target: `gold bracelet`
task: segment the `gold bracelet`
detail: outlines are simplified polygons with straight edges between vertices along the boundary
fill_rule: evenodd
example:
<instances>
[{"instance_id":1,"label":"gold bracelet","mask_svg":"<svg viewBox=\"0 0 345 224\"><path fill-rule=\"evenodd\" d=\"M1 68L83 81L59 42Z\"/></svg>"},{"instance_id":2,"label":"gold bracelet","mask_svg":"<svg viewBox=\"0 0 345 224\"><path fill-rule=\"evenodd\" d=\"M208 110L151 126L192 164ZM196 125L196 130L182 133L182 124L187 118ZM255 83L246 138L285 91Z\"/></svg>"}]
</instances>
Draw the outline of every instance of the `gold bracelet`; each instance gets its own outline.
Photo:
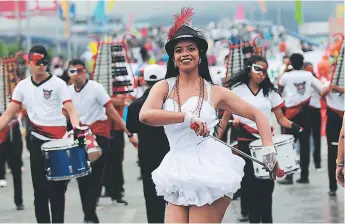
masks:
<instances>
[{"instance_id":1,"label":"gold bracelet","mask_svg":"<svg viewBox=\"0 0 345 224\"><path fill-rule=\"evenodd\" d=\"M336 163L338 167L344 167L344 161L338 162L340 161L336 160Z\"/></svg>"}]
</instances>

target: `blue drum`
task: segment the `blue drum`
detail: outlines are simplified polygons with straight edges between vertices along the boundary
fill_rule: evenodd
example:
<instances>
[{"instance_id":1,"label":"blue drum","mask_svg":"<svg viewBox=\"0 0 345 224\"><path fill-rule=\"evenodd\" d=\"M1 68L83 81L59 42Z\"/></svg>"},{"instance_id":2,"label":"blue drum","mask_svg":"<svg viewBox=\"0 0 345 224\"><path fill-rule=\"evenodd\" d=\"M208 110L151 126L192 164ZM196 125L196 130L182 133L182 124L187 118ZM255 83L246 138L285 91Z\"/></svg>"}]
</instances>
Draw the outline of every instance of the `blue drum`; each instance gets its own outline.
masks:
<instances>
[{"instance_id":1,"label":"blue drum","mask_svg":"<svg viewBox=\"0 0 345 224\"><path fill-rule=\"evenodd\" d=\"M44 155L46 168L46 176L48 180L55 181L68 180L88 175L91 171L91 166L88 160L88 155L85 147L81 147L73 143L73 139L61 139L57 140L53 140L49 142L43 144L41 148Z\"/></svg>"}]
</instances>

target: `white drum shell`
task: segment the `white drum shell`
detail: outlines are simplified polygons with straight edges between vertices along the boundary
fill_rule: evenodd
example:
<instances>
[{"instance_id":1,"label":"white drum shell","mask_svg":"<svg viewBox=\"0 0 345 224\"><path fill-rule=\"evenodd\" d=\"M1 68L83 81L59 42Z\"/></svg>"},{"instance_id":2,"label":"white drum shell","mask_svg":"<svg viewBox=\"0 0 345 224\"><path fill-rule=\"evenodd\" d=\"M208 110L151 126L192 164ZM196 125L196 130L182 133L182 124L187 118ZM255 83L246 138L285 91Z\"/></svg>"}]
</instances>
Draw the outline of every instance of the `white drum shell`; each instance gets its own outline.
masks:
<instances>
[{"instance_id":1,"label":"white drum shell","mask_svg":"<svg viewBox=\"0 0 345 224\"><path fill-rule=\"evenodd\" d=\"M277 135L272 137L273 143L277 152L277 159L280 169L284 170L285 175L295 173L299 168L299 158L295 149L294 140L293 135ZM261 138L252 142L249 146L251 154L253 157L261 161L263 160L262 150L262 143ZM269 173L260 165L254 162L253 161L254 174L257 178L262 179L269 179Z\"/></svg>"},{"instance_id":2,"label":"white drum shell","mask_svg":"<svg viewBox=\"0 0 345 224\"><path fill-rule=\"evenodd\" d=\"M56 150L62 150L74 147L75 146L76 146L72 138L67 138L65 139L60 139L52 140L43 144L42 144L41 148L43 151Z\"/></svg>"}]
</instances>

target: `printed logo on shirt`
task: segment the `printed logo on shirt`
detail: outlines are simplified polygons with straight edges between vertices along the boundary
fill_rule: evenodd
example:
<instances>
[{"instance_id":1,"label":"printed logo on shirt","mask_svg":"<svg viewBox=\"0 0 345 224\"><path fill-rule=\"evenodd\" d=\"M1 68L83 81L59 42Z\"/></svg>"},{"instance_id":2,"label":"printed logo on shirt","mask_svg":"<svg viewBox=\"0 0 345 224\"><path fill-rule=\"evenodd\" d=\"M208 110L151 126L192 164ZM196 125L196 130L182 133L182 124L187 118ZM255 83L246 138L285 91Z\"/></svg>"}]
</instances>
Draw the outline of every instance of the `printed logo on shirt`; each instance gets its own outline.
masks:
<instances>
[{"instance_id":1,"label":"printed logo on shirt","mask_svg":"<svg viewBox=\"0 0 345 224\"><path fill-rule=\"evenodd\" d=\"M295 87L296 87L297 91L300 95L304 95L305 91L305 87L306 83L305 81L301 83L294 83Z\"/></svg>"},{"instance_id":2,"label":"printed logo on shirt","mask_svg":"<svg viewBox=\"0 0 345 224\"><path fill-rule=\"evenodd\" d=\"M44 98L47 99L49 99L51 97L52 91L53 90L47 90L43 89Z\"/></svg>"}]
</instances>

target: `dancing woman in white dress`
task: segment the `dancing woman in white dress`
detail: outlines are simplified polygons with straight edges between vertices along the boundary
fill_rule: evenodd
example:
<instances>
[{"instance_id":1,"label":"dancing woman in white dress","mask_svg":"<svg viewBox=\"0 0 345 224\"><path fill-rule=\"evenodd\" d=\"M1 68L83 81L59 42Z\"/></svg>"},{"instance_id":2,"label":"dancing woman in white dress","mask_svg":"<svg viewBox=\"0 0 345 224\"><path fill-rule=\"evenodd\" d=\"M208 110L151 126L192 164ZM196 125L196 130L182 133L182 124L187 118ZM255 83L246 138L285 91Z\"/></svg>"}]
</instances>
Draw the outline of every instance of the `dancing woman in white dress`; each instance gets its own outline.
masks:
<instances>
[{"instance_id":1,"label":"dancing woman in white dress","mask_svg":"<svg viewBox=\"0 0 345 224\"><path fill-rule=\"evenodd\" d=\"M140 121L145 124L153 126L164 126L170 145L170 151L159 166L151 175L156 186L157 195L163 196L168 203L166 222L173 223L188 223L193 222L220 223L231 201L232 196L240 187L240 183L244 174L243 170L245 163L243 159L233 154L229 148L207 136L213 134L213 129L217 124L216 109L222 109L239 115L255 121L262 139L263 144L272 157L276 152L272 144L271 130L269 122L263 113L244 101L235 94L223 87L213 85L209 72L206 53L208 45L201 33L186 25L193 13L191 9L183 9L180 15L175 16L175 23L170 30L168 41L165 48L169 56L166 79L155 84L152 89L140 113ZM191 129L191 124L196 125L198 130Z\"/></svg>"}]
</instances>

